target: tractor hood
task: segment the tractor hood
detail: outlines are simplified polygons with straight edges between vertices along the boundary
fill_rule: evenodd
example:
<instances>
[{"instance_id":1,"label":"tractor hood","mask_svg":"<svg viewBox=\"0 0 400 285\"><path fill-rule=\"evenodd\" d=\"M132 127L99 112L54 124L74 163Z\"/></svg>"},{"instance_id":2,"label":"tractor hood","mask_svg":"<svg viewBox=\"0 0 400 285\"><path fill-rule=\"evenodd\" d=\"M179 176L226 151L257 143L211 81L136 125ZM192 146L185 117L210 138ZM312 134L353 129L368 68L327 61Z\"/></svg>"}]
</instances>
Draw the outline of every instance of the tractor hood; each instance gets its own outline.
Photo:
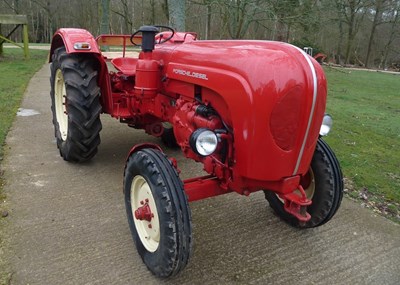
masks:
<instances>
[{"instance_id":1,"label":"tractor hood","mask_svg":"<svg viewBox=\"0 0 400 285\"><path fill-rule=\"evenodd\" d=\"M163 75L171 81L186 83L201 87L203 102L212 106L233 130L235 154L235 174L254 180L278 180L282 178L307 173L317 140L325 109L327 88L323 70L315 60L298 48L286 43L267 41L196 41L179 45L161 45L154 52L155 57L162 58L164 66Z\"/></svg>"}]
</instances>

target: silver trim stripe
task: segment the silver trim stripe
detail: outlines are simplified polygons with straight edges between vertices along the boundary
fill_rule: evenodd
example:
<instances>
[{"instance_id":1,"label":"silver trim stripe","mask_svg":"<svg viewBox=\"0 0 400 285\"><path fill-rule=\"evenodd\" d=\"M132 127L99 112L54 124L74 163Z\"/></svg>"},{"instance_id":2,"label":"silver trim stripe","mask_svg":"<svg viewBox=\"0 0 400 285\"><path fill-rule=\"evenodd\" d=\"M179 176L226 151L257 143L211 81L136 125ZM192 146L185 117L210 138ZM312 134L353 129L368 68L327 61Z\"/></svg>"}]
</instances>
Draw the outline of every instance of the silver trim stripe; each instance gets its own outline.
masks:
<instances>
[{"instance_id":1,"label":"silver trim stripe","mask_svg":"<svg viewBox=\"0 0 400 285\"><path fill-rule=\"evenodd\" d=\"M299 154L295 168L292 175L296 175L298 171L303 154L306 143L309 133L314 114L315 104L316 106L317 92L317 81L316 72L314 67L308 54L307 54L302 50L300 48L296 47L301 53L309 64L313 78L313 98L312 105L306 130L301 148Z\"/></svg>"}]
</instances>

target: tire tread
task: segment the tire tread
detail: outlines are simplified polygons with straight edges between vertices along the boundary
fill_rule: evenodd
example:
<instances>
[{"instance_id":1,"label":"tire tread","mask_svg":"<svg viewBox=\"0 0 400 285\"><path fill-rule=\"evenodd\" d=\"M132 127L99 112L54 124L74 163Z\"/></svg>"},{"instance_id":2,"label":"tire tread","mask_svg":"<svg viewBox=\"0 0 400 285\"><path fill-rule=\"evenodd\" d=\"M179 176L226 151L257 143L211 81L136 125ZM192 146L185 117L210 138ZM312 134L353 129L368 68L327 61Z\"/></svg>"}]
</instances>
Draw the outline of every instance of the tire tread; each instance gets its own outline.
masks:
<instances>
[{"instance_id":1,"label":"tire tread","mask_svg":"<svg viewBox=\"0 0 400 285\"><path fill-rule=\"evenodd\" d=\"M55 136L57 140L57 145L64 160L75 162L81 162L89 160L96 155L98 147L101 141L99 134L102 128L100 117L102 110L100 102L100 89L97 83L97 78L98 72L96 71L91 57L78 54L67 54L65 48L62 47L55 50L51 67L51 92L53 119L53 123L55 130ZM55 75L58 69L62 70L67 96L68 124L68 135L65 141L61 139L58 123L56 117L54 93Z\"/></svg>"},{"instance_id":2,"label":"tire tread","mask_svg":"<svg viewBox=\"0 0 400 285\"><path fill-rule=\"evenodd\" d=\"M133 238L139 253L144 262L151 272L157 276L163 278L176 275L186 267L192 252L192 233L191 214L186 195L183 189L183 184L178 174L170 161L164 154L157 150L151 149L143 149L130 156L126 165L124 181L125 200L128 219ZM160 241L159 249L153 254L146 251L138 238L131 213L129 183L137 174L149 177L150 182L154 180L154 188L160 200L160 205L163 205L162 209L157 209L160 220L162 215L168 222L160 225L164 230L165 235Z\"/></svg>"},{"instance_id":3,"label":"tire tread","mask_svg":"<svg viewBox=\"0 0 400 285\"><path fill-rule=\"evenodd\" d=\"M319 139L316 147L311 165L314 169L314 173L319 170L323 173L322 177L315 177L316 181L321 178L321 181L317 182L321 187L315 189L312 205L307 209L311 216L311 218L308 222L304 223L299 222L299 220L284 210L283 203L278 199L276 194L270 191L264 191L266 199L267 199L271 207L279 217L292 226L302 228L308 228L321 226L330 220L335 214L340 206L343 195L343 181L341 169L338 161L328 144L321 139Z\"/></svg>"}]
</instances>

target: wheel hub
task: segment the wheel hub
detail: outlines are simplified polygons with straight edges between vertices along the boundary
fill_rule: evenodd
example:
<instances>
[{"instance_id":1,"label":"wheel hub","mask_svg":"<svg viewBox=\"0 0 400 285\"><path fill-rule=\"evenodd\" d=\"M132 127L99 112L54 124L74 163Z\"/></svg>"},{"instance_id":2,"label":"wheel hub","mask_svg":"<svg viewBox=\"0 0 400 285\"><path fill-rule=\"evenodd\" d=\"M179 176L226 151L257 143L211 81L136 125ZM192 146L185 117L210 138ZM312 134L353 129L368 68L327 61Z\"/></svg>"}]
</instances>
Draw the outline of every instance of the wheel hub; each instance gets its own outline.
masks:
<instances>
[{"instance_id":1,"label":"wheel hub","mask_svg":"<svg viewBox=\"0 0 400 285\"><path fill-rule=\"evenodd\" d=\"M151 210L150 206L149 207L148 203L147 203L135 210L135 218L138 220L142 221L144 220L150 222L154 215L151 211ZM142 200L141 203L143 202Z\"/></svg>"},{"instance_id":2,"label":"wheel hub","mask_svg":"<svg viewBox=\"0 0 400 285\"><path fill-rule=\"evenodd\" d=\"M150 252L155 252L159 246L160 240L160 226L157 209L157 206L150 187L145 178L140 175L136 175L133 180L131 187L131 207L135 226L139 237L144 247Z\"/></svg>"}]
</instances>

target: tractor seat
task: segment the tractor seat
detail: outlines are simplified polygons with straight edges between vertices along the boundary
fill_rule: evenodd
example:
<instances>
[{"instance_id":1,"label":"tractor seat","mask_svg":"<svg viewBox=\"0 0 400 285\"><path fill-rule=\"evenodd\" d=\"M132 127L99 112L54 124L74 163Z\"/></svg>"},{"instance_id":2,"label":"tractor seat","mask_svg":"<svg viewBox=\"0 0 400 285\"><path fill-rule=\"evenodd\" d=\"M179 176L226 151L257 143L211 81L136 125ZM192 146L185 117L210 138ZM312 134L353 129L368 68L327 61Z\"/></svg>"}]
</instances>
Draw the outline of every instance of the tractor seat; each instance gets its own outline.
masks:
<instances>
[{"instance_id":1,"label":"tractor seat","mask_svg":"<svg viewBox=\"0 0 400 285\"><path fill-rule=\"evenodd\" d=\"M136 71L136 64L138 59L137 58L119 57L120 58L115 58L111 60L111 62L116 69L124 74L131 76L135 75Z\"/></svg>"}]
</instances>

